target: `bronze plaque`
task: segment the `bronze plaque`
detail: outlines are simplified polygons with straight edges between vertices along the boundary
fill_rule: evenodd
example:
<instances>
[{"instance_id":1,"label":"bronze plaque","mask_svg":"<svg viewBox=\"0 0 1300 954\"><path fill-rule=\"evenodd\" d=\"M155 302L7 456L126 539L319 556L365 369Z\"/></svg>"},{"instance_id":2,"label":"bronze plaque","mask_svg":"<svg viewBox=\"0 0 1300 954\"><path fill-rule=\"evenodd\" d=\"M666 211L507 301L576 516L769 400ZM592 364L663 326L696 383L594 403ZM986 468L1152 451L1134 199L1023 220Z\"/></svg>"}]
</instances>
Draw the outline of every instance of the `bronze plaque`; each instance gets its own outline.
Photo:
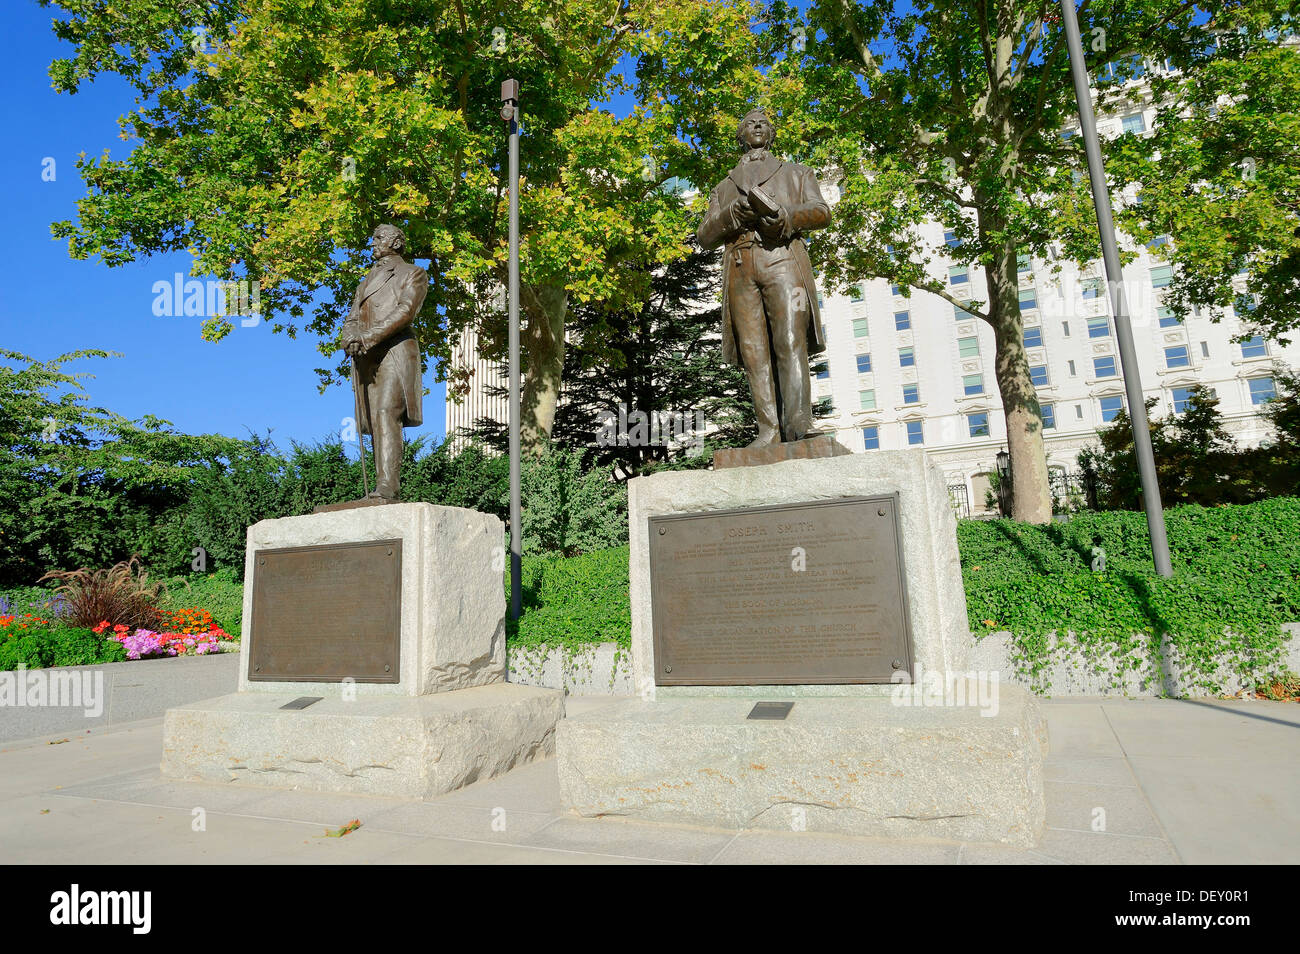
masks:
<instances>
[{"instance_id":1,"label":"bronze plaque","mask_svg":"<svg viewBox=\"0 0 1300 954\"><path fill-rule=\"evenodd\" d=\"M656 681L658 685L744 685L889 683L898 671L912 672L911 642L899 538L897 496L858 497L799 504L648 518Z\"/></svg>"},{"instance_id":2,"label":"bronze plaque","mask_svg":"<svg viewBox=\"0 0 1300 954\"><path fill-rule=\"evenodd\" d=\"M305 547L261 549L254 553L251 648L248 677L250 681L288 681L339 682L348 677L359 683L396 683L400 681L401 591L401 539Z\"/></svg>"}]
</instances>

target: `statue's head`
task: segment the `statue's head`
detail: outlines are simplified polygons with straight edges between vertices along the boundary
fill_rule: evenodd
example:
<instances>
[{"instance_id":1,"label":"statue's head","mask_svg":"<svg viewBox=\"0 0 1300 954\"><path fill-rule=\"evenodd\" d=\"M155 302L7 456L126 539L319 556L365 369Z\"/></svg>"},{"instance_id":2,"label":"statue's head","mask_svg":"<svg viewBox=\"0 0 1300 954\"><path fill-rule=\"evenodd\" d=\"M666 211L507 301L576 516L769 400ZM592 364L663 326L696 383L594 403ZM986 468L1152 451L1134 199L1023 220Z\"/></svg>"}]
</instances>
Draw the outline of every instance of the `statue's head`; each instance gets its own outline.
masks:
<instances>
[{"instance_id":1,"label":"statue's head","mask_svg":"<svg viewBox=\"0 0 1300 954\"><path fill-rule=\"evenodd\" d=\"M747 113L740 122L737 129L737 139L743 151L747 151L755 148L769 148L775 140L776 129L763 110L756 108Z\"/></svg>"},{"instance_id":2,"label":"statue's head","mask_svg":"<svg viewBox=\"0 0 1300 954\"><path fill-rule=\"evenodd\" d=\"M401 229L391 224L380 224L372 234L372 248L376 258L380 258L390 253L402 255L405 248L405 236Z\"/></svg>"}]
</instances>

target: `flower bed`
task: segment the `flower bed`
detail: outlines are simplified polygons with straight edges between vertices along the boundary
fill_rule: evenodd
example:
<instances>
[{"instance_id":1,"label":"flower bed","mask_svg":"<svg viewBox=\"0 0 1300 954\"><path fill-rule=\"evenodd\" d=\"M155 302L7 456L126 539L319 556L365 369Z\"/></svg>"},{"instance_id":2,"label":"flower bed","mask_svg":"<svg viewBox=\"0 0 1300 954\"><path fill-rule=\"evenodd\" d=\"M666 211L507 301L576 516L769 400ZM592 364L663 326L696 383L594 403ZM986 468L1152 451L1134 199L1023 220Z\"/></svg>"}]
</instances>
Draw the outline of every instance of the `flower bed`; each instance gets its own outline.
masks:
<instances>
[{"instance_id":1,"label":"flower bed","mask_svg":"<svg viewBox=\"0 0 1300 954\"><path fill-rule=\"evenodd\" d=\"M142 627L131 628L121 624L113 625L108 621L101 621L92 631L103 635L112 625L112 632L107 637L120 643L126 651L128 659L168 656L203 655L220 651L220 643L229 640L229 635L212 621L211 615L205 610L193 608L171 612L163 611L158 614L163 624L174 628L170 631L159 632Z\"/></svg>"}]
</instances>

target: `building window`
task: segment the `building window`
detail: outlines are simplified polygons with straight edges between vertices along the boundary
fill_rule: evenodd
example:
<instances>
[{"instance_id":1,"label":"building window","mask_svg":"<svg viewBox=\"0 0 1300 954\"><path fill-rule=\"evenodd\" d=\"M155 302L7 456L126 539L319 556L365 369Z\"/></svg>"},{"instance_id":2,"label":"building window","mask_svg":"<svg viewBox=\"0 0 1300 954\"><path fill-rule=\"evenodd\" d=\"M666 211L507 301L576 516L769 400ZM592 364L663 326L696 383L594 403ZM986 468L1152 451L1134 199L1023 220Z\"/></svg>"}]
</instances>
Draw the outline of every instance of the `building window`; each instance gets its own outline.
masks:
<instances>
[{"instance_id":1,"label":"building window","mask_svg":"<svg viewBox=\"0 0 1300 954\"><path fill-rule=\"evenodd\" d=\"M1023 333L1024 346L1027 348L1043 347L1042 326L1025 327Z\"/></svg>"},{"instance_id":2,"label":"building window","mask_svg":"<svg viewBox=\"0 0 1300 954\"><path fill-rule=\"evenodd\" d=\"M967 415L969 431L970 437L990 437L989 416L987 412L980 412Z\"/></svg>"},{"instance_id":3,"label":"building window","mask_svg":"<svg viewBox=\"0 0 1300 954\"><path fill-rule=\"evenodd\" d=\"M1099 316L1088 319L1088 334L1089 338L1110 337L1110 322L1108 316Z\"/></svg>"},{"instance_id":4,"label":"building window","mask_svg":"<svg viewBox=\"0 0 1300 954\"><path fill-rule=\"evenodd\" d=\"M951 285L956 285L968 283L969 279L968 266L964 265L958 265L949 267L949 280Z\"/></svg>"},{"instance_id":5,"label":"building window","mask_svg":"<svg viewBox=\"0 0 1300 954\"><path fill-rule=\"evenodd\" d=\"M1094 357L1094 373L1096 378L1114 377L1117 373L1116 366L1116 361L1114 356Z\"/></svg>"},{"instance_id":6,"label":"building window","mask_svg":"<svg viewBox=\"0 0 1300 954\"><path fill-rule=\"evenodd\" d=\"M903 287L898 284L891 284L891 291L894 297L906 297Z\"/></svg>"},{"instance_id":7,"label":"building window","mask_svg":"<svg viewBox=\"0 0 1300 954\"><path fill-rule=\"evenodd\" d=\"M1024 253L1017 254L1017 268L1019 275L1031 272L1031 260L1029 255Z\"/></svg>"},{"instance_id":8,"label":"building window","mask_svg":"<svg viewBox=\"0 0 1300 954\"><path fill-rule=\"evenodd\" d=\"M1252 404L1259 405L1276 397L1276 391L1274 379L1270 376L1251 379L1247 381Z\"/></svg>"},{"instance_id":9,"label":"building window","mask_svg":"<svg viewBox=\"0 0 1300 954\"><path fill-rule=\"evenodd\" d=\"M1123 133L1140 133L1145 132L1146 128L1143 114L1139 113L1126 116L1122 118L1122 129Z\"/></svg>"},{"instance_id":10,"label":"building window","mask_svg":"<svg viewBox=\"0 0 1300 954\"><path fill-rule=\"evenodd\" d=\"M1164 288L1171 284L1172 280L1173 270L1172 266L1165 265L1151 268L1150 272L1152 288Z\"/></svg>"},{"instance_id":11,"label":"building window","mask_svg":"<svg viewBox=\"0 0 1300 954\"><path fill-rule=\"evenodd\" d=\"M1182 322L1173 312L1171 308L1162 306L1157 309L1159 327L1165 328L1183 325Z\"/></svg>"},{"instance_id":12,"label":"building window","mask_svg":"<svg viewBox=\"0 0 1300 954\"><path fill-rule=\"evenodd\" d=\"M1049 385L1047 365L1030 366L1030 371L1031 381L1035 387L1045 387Z\"/></svg>"},{"instance_id":13,"label":"building window","mask_svg":"<svg viewBox=\"0 0 1300 954\"><path fill-rule=\"evenodd\" d=\"M1102 279L1098 277L1091 277L1083 280L1081 284L1081 292L1083 300L1093 300L1101 297Z\"/></svg>"},{"instance_id":14,"label":"building window","mask_svg":"<svg viewBox=\"0 0 1300 954\"><path fill-rule=\"evenodd\" d=\"M911 328L909 311L901 311L894 314L896 326L896 330L907 330Z\"/></svg>"},{"instance_id":15,"label":"building window","mask_svg":"<svg viewBox=\"0 0 1300 954\"><path fill-rule=\"evenodd\" d=\"M963 358L978 357L980 353L978 343L978 338L974 336L958 338L959 353L959 357Z\"/></svg>"},{"instance_id":16,"label":"building window","mask_svg":"<svg viewBox=\"0 0 1300 954\"><path fill-rule=\"evenodd\" d=\"M815 374L816 380L829 380L830 376L828 363L823 362L822 364L818 365Z\"/></svg>"},{"instance_id":17,"label":"building window","mask_svg":"<svg viewBox=\"0 0 1300 954\"><path fill-rule=\"evenodd\" d=\"M860 410L876 410L875 390L863 390L859 392Z\"/></svg>"},{"instance_id":18,"label":"building window","mask_svg":"<svg viewBox=\"0 0 1300 954\"><path fill-rule=\"evenodd\" d=\"M1104 422L1110 422L1114 420L1119 411L1123 409L1123 396L1115 395L1117 396L1104 397L1100 399L1101 417Z\"/></svg>"},{"instance_id":19,"label":"building window","mask_svg":"<svg viewBox=\"0 0 1300 954\"><path fill-rule=\"evenodd\" d=\"M855 338L864 338L868 336L868 319L864 317L853 318L852 324Z\"/></svg>"},{"instance_id":20,"label":"building window","mask_svg":"<svg viewBox=\"0 0 1300 954\"><path fill-rule=\"evenodd\" d=\"M1170 240L1170 236L1163 234L1156 236L1145 245L1148 250L1154 250L1168 244Z\"/></svg>"},{"instance_id":21,"label":"building window","mask_svg":"<svg viewBox=\"0 0 1300 954\"><path fill-rule=\"evenodd\" d=\"M857 302L862 300L863 296L861 285L852 285L848 291L848 296L851 301Z\"/></svg>"},{"instance_id":22,"label":"building window","mask_svg":"<svg viewBox=\"0 0 1300 954\"><path fill-rule=\"evenodd\" d=\"M899 361L900 367L911 367L915 366L915 359L913 347L909 347L899 348Z\"/></svg>"},{"instance_id":23,"label":"building window","mask_svg":"<svg viewBox=\"0 0 1300 954\"><path fill-rule=\"evenodd\" d=\"M872 369L871 366L871 358L870 354L856 354L856 360L857 372L860 374L870 373Z\"/></svg>"},{"instance_id":24,"label":"building window","mask_svg":"<svg viewBox=\"0 0 1300 954\"><path fill-rule=\"evenodd\" d=\"M1044 404L1040 406L1042 425L1044 430L1056 428L1055 413L1053 404Z\"/></svg>"},{"instance_id":25,"label":"building window","mask_svg":"<svg viewBox=\"0 0 1300 954\"><path fill-rule=\"evenodd\" d=\"M953 308L954 318L959 321L963 320L967 320L975 316L970 312L961 307L961 305L954 303Z\"/></svg>"},{"instance_id":26,"label":"building window","mask_svg":"<svg viewBox=\"0 0 1300 954\"><path fill-rule=\"evenodd\" d=\"M1164 349L1166 364L1166 368L1186 367L1190 365L1190 358L1186 345L1169 346Z\"/></svg>"},{"instance_id":27,"label":"building window","mask_svg":"<svg viewBox=\"0 0 1300 954\"><path fill-rule=\"evenodd\" d=\"M1076 366L1074 360L1067 360L1068 370L1068 374L1072 377L1077 375Z\"/></svg>"},{"instance_id":28,"label":"building window","mask_svg":"<svg viewBox=\"0 0 1300 954\"><path fill-rule=\"evenodd\" d=\"M923 422L919 420L906 421L907 440L909 445L920 445L924 443L923 430Z\"/></svg>"},{"instance_id":29,"label":"building window","mask_svg":"<svg viewBox=\"0 0 1300 954\"><path fill-rule=\"evenodd\" d=\"M1180 414L1184 413L1193 401L1192 389L1183 387L1172 388L1172 403L1174 414Z\"/></svg>"},{"instance_id":30,"label":"building window","mask_svg":"<svg viewBox=\"0 0 1300 954\"><path fill-rule=\"evenodd\" d=\"M873 426L863 428L862 432L865 450L879 449L879 440L878 427Z\"/></svg>"},{"instance_id":31,"label":"building window","mask_svg":"<svg viewBox=\"0 0 1300 954\"><path fill-rule=\"evenodd\" d=\"M1030 288L1019 290L1019 303L1021 311L1036 309L1038 306L1035 289Z\"/></svg>"},{"instance_id":32,"label":"building window","mask_svg":"<svg viewBox=\"0 0 1300 954\"><path fill-rule=\"evenodd\" d=\"M1257 300L1253 295L1245 294L1237 295L1234 301L1234 312L1239 315L1247 314L1256 310L1258 306Z\"/></svg>"},{"instance_id":33,"label":"building window","mask_svg":"<svg viewBox=\"0 0 1300 954\"><path fill-rule=\"evenodd\" d=\"M951 230L946 230L944 233L944 241L948 248L957 248L962 244L955 231Z\"/></svg>"},{"instance_id":34,"label":"building window","mask_svg":"<svg viewBox=\"0 0 1300 954\"><path fill-rule=\"evenodd\" d=\"M963 375L963 387L965 396L979 395L984 393L983 374Z\"/></svg>"},{"instance_id":35,"label":"building window","mask_svg":"<svg viewBox=\"0 0 1300 954\"><path fill-rule=\"evenodd\" d=\"M909 384L903 386L903 398L904 404L916 404L920 401L918 384Z\"/></svg>"},{"instance_id":36,"label":"building window","mask_svg":"<svg viewBox=\"0 0 1300 954\"><path fill-rule=\"evenodd\" d=\"M1261 335L1256 335L1246 341L1241 342L1241 353L1243 358L1263 357L1268 355L1267 344Z\"/></svg>"},{"instance_id":37,"label":"building window","mask_svg":"<svg viewBox=\"0 0 1300 954\"><path fill-rule=\"evenodd\" d=\"M1201 352L1203 357L1208 358L1210 354L1208 344L1205 340L1200 343Z\"/></svg>"},{"instance_id":38,"label":"building window","mask_svg":"<svg viewBox=\"0 0 1300 954\"><path fill-rule=\"evenodd\" d=\"M1068 321L1062 321L1062 327L1063 337L1070 338L1070 330Z\"/></svg>"},{"instance_id":39,"label":"building window","mask_svg":"<svg viewBox=\"0 0 1300 954\"><path fill-rule=\"evenodd\" d=\"M1083 420L1083 410L1082 405L1076 403L1075 407L1076 413L1076 419Z\"/></svg>"}]
</instances>

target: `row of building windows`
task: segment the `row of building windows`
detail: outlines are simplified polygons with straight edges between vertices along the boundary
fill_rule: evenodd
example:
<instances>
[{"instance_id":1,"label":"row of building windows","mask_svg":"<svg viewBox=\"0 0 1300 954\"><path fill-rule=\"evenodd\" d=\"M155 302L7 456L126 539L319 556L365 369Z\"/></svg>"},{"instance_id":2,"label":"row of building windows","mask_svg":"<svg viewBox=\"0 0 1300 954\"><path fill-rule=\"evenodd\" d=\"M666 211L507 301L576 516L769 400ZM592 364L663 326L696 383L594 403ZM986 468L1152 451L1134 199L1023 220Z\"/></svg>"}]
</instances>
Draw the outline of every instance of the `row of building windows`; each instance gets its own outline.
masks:
<instances>
[{"instance_id":1,"label":"row of building windows","mask_svg":"<svg viewBox=\"0 0 1300 954\"><path fill-rule=\"evenodd\" d=\"M1277 396L1275 383L1272 377L1261 377L1247 380L1252 403L1258 405ZM986 438L991 436L988 411L979 411L965 415L969 436L973 438ZM1124 407L1124 398L1121 394L1098 398L1100 415L1103 422L1112 422ZM1183 414L1193 402L1193 388L1178 387L1171 389L1174 414ZM920 445L924 443L924 420L910 420L904 422L908 445ZM862 428L865 449L879 449L879 424ZM1043 430L1054 430L1057 426L1054 404L1041 404ZM874 391L863 391L863 410L875 409ZM1082 404L1075 404L1076 419L1083 419Z\"/></svg>"}]
</instances>

